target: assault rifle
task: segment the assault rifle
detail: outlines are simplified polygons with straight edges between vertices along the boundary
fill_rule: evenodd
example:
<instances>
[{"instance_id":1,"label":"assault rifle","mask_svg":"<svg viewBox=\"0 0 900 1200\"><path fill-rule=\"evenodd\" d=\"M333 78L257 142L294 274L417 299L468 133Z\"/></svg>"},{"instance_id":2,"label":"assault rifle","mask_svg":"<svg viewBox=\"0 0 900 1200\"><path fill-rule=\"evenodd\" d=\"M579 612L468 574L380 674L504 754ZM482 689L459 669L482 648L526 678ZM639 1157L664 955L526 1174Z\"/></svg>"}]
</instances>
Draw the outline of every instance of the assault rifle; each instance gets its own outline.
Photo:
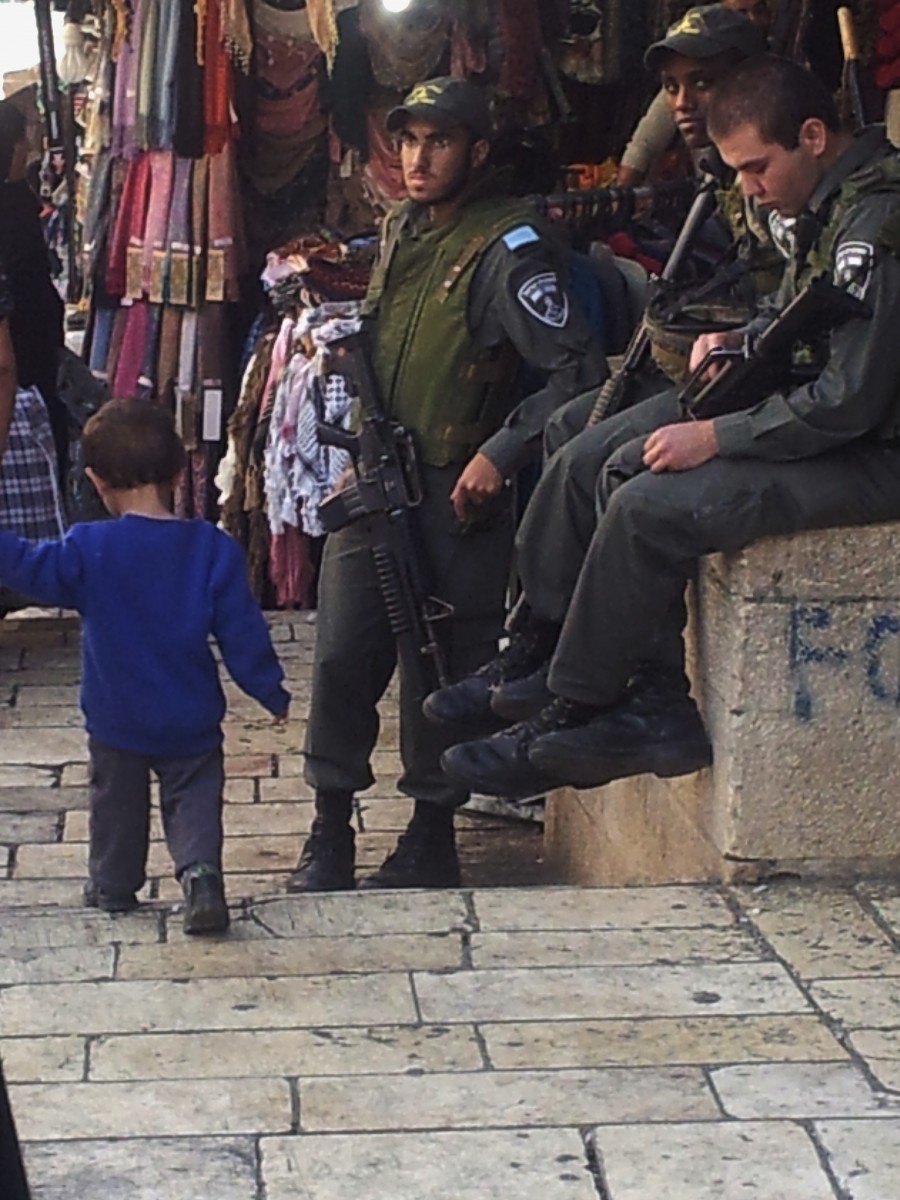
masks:
<instances>
[{"instance_id":1,"label":"assault rifle","mask_svg":"<svg viewBox=\"0 0 900 1200\"><path fill-rule=\"evenodd\" d=\"M363 417L358 435L324 422L316 423L320 441L350 452L356 478L324 500L318 510L325 532L334 532L363 519L369 520L370 546L390 626L396 640L398 657L419 698L448 681L443 654L436 632L436 623L452 615L452 606L431 595L415 512L422 498L413 434L388 417L371 363L368 335L363 331L329 343L329 370L346 378L348 390L360 400ZM432 671L425 671L426 660L431 660Z\"/></svg>"},{"instance_id":2,"label":"assault rifle","mask_svg":"<svg viewBox=\"0 0 900 1200\"><path fill-rule=\"evenodd\" d=\"M619 367L602 386L587 423L593 425L627 407L630 401L634 378L645 363L651 348L651 335L646 315L634 332ZM716 190L719 185L719 180L711 175L699 188L673 248L659 277L651 282L646 309L648 310L656 294L676 277L700 230L715 210L717 203Z\"/></svg>"},{"instance_id":3,"label":"assault rifle","mask_svg":"<svg viewBox=\"0 0 900 1200\"><path fill-rule=\"evenodd\" d=\"M691 419L705 419L751 407L790 378L792 351L796 342L839 326L850 319L871 317L871 309L863 302L822 277L805 287L751 344L745 338L745 344L735 349L717 347L708 352L677 396L684 416ZM709 367L724 364L711 380L704 379Z\"/></svg>"}]
</instances>

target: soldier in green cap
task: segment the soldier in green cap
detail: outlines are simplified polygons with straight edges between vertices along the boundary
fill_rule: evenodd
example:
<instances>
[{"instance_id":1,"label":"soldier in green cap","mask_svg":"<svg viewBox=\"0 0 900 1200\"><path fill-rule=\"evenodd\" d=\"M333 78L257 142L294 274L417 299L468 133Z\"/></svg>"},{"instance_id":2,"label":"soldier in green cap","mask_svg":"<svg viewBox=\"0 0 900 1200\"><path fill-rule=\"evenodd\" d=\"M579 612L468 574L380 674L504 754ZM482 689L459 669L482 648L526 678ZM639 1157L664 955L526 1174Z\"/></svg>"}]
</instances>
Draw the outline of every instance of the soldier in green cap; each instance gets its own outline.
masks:
<instances>
[{"instance_id":1,"label":"soldier in green cap","mask_svg":"<svg viewBox=\"0 0 900 1200\"><path fill-rule=\"evenodd\" d=\"M415 434L424 494L417 516L435 593L454 608L446 629L448 667L458 678L494 654L502 625L513 535L510 480L540 442L546 419L558 405L606 377L605 360L570 298L560 268L561 253L525 202L507 196L500 173L486 170L492 127L484 90L459 78L438 78L419 84L387 118L387 129L398 138L408 199L387 217L365 309L374 322L373 366L390 416ZM396 649L362 521L327 537L321 572L316 649L305 753L305 777L315 790L315 822L287 888L301 892L354 887L354 833L350 822L354 795L374 783L369 761L379 731L377 707L395 668ZM415 800L412 818L396 849L363 887L448 887L460 883L451 811L468 797L442 774L438 759L451 738L428 722L400 667L400 741L404 770L398 786ZM524 399L515 384L518 369L525 362L543 379Z\"/></svg>"},{"instance_id":2,"label":"soldier in green cap","mask_svg":"<svg viewBox=\"0 0 900 1200\"><path fill-rule=\"evenodd\" d=\"M455 783L489 793L531 795L565 784L590 787L635 774L679 775L710 764L711 748L684 674L684 589L702 554L735 551L762 537L830 526L864 524L900 518L900 342L895 333L900 298L900 160L879 126L853 136L840 128L832 97L816 78L791 62L764 57L747 62L718 86L709 114L710 131L725 161L737 171L745 194L794 223L792 254L778 300L782 308L813 280L824 278L862 302L866 310L820 338L811 378L761 396L748 408L707 419L683 420L675 391L664 392L576 436L549 461L518 532L519 563L533 643L538 629L548 675L526 676L543 665L537 655L518 661L522 675L533 680L531 703L544 706L537 715L491 738L452 747L441 760ZM772 317L762 314L743 334L704 334L691 359L699 366L709 348L759 334Z\"/></svg>"}]
</instances>

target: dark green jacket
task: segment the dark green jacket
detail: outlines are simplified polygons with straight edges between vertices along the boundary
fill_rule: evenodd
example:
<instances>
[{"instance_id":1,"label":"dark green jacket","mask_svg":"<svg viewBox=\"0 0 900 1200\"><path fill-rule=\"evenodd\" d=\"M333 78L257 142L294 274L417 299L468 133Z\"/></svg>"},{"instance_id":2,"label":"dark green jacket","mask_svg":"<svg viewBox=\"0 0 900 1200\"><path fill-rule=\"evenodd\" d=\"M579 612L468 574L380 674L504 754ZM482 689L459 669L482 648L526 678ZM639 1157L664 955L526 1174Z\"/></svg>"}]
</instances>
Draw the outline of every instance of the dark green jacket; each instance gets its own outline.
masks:
<instances>
[{"instance_id":1,"label":"dark green jacket","mask_svg":"<svg viewBox=\"0 0 900 1200\"><path fill-rule=\"evenodd\" d=\"M871 319L853 318L830 334L825 366L816 379L787 393L771 395L750 409L714 419L720 456L787 461L817 455L860 438L892 440L900 436L900 219L900 160L879 126L863 130L824 177L810 200L808 212L799 218L793 260L788 266L777 303L781 308L815 277L825 275L865 301L872 311Z\"/></svg>"},{"instance_id":2,"label":"dark green jacket","mask_svg":"<svg viewBox=\"0 0 900 1200\"><path fill-rule=\"evenodd\" d=\"M374 274L366 309L376 317L375 366L390 412L419 435L423 460L436 466L465 461L480 449L508 479L539 444L547 418L566 400L604 381L606 362L566 287L561 249L522 203L491 191L492 181L485 178L447 225L432 227L423 208L407 202L388 218L380 261ZM522 399L519 369L523 361L540 374L541 384Z\"/></svg>"}]
</instances>

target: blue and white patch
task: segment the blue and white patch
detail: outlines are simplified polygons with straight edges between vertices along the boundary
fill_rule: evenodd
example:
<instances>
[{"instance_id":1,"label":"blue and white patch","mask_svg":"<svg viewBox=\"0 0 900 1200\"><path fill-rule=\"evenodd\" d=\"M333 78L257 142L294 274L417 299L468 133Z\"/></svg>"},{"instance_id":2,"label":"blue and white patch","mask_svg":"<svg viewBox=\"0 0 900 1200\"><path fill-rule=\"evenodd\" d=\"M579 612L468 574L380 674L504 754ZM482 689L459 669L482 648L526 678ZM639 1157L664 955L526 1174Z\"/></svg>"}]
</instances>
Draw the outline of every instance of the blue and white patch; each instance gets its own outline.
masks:
<instances>
[{"instance_id":1,"label":"blue and white patch","mask_svg":"<svg viewBox=\"0 0 900 1200\"><path fill-rule=\"evenodd\" d=\"M513 251L522 246L539 241L539 236L536 230L529 225L523 225L512 230L503 236L502 240L509 250Z\"/></svg>"},{"instance_id":2,"label":"blue and white patch","mask_svg":"<svg viewBox=\"0 0 900 1200\"><path fill-rule=\"evenodd\" d=\"M840 245L836 253L834 273L834 284L860 300L864 298L871 278L875 256L874 247L869 243L858 241L849 241Z\"/></svg>"},{"instance_id":3,"label":"blue and white patch","mask_svg":"<svg viewBox=\"0 0 900 1200\"><path fill-rule=\"evenodd\" d=\"M528 279L520 288L517 294L519 301L528 313L544 324L557 329L564 328L567 323L569 314L569 302L556 274L552 272L543 272Z\"/></svg>"}]
</instances>

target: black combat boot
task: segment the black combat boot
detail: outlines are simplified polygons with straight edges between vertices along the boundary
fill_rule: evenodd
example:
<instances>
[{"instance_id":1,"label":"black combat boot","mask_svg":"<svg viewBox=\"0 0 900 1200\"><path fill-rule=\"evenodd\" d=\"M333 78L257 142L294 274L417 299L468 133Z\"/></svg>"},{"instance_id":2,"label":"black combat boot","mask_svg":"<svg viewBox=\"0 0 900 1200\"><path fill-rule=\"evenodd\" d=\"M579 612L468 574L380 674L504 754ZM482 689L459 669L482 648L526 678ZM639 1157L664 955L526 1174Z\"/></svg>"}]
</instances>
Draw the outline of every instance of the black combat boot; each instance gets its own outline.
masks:
<instances>
[{"instance_id":1,"label":"black combat boot","mask_svg":"<svg viewBox=\"0 0 900 1200\"><path fill-rule=\"evenodd\" d=\"M350 890L354 888L355 833L350 824L353 794L340 792L318 792L316 796L316 813L309 836L303 845L296 869L287 879L286 890L291 893L320 892Z\"/></svg>"},{"instance_id":2,"label":"black combat boot","mask_svg":"<svg viewBox=\"0 0 900 1200\"><path fill-rule=\"evenodd\" d=\"M375 873L361 880L359 886L361 890L412 888L439 888L460 886L461 878L451 811L417 801L415 813L393 852L388 856Z\"/></svg>"},{"instance_id":3,"label":"black combat boot","mask_svg":"<svg viewBox=\"0 0 900 1200\"><path fill-rule=\"evenodd\" d=\"M687 681L681 672L642 670L635 674L619 704L604 709L579 727L546 732L532 741L528 753L529 760L537 770L575 787L601 786L613 780L648 773L663 777L681 776L708 767L712 762L712 749L698 709L689 694Z\"/></svg>"},{"instance_id":4,"label":"black combat boot","mask_svg":"<svg viewBox=\"0 0 900 1200\"><path fill-rule=\"evenodd\" d=\"M520 601L507 623L509 643L492 659L467 678L432 692L423 703L423 713L433 723L486 733L499 724L496 711L492 709L491 700L496 687L509 681L523 679L537 670L549 660L559 636L559 625L536 616L525 602Z\"/></svg>"},{"instance_id":5,"label":"black combat boot","mask_svg":"<svg viewBox=\"0 0 900 1200\"><path fill-rule=\"evenodd\" d=\"M138 906L138 900L134 893L123 894L119 895L107 892L102 889L90 879L85 884L83 890L83 902L86 907L96 908L108 913L124 913L134 911Z\"/></svg>"},{"instance_id":6,"label":"black combat boot","mask_svg":"<svg viewBox=\"0 0 900 1200\"><path fill-rule=\"evenodd\" d=\"M487 739L462 743L451 747L441 755L441 767L451 780L476 793L499 796L514 802L540 797L565 782L542 770L530 760L529 751L535 740L549 733L581 726L599 710L557 697L537 715Z\"/></svg>"},{"instance_id":7,"label":"black combat boot","mask_svg":"<svg viewBox=\"0 0 900 1200\"><path fill-rule=\"evenodd\" d=\"M497 716L508 722L519 722L535 716L552 702L555 696L550 692L547 682L550 664L548 659L537 671L518 679L513 679L499 684L493 690L490 701L490 707Z\"/></svg>"},{"instance_id":8,"label":"black combat boot","mask_svg":"<svg viewBox=\"0 0 900 1200\"><path fill-rule=\"evenodd\" d=\"M179 877L185 899L183 926L185 934L199 935L225 932L229 926L230 921L221 874L215 866L205 863L199 863L186 868Z\"/></svg>"}]
</instances>

